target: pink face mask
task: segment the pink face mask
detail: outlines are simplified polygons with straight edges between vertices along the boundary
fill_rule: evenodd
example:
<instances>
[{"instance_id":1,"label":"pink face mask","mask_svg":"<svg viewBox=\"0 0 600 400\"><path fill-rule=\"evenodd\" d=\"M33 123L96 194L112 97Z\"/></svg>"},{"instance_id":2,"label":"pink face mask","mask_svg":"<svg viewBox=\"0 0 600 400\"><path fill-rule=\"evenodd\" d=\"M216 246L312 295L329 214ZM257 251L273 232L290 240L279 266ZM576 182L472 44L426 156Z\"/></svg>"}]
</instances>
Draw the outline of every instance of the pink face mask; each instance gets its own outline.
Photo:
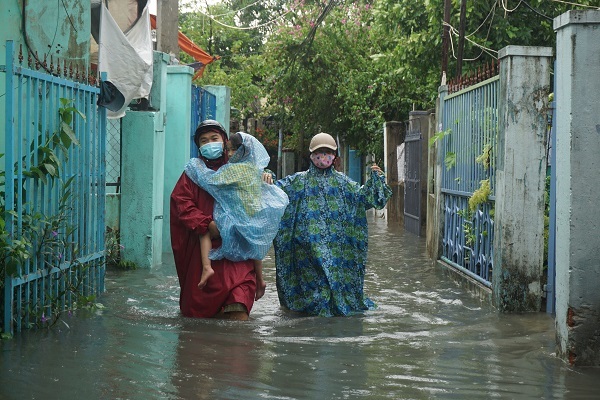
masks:
<instances>
[{"instance_id":1,"label":"pink face mask","mask_svg":"<svg viewBox=\"0 0 600 400\"><path fill-rule=\"evenodd\" d=\"M323 152L313 152L310 156L310 158L313 163L317 168L324 169L328 168L332 165L334 160L335 160L335 156L334 154L330 154Z\"/></svg>"}]
</instances>

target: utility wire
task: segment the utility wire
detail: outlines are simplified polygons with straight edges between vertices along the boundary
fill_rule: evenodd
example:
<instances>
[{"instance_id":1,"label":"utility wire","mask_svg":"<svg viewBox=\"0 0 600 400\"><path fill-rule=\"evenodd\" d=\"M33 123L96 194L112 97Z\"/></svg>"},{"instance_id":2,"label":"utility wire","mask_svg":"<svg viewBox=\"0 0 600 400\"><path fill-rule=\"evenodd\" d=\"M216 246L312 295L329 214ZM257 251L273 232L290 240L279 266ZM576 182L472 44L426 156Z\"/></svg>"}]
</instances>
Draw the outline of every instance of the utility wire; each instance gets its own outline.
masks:
<instances>
[{"instance_id":1,"label":"utility wire","mask_svg":"<svg viewBox=\"0 0 600 400\"><path fill-rule=\"evenodd\" d=\"M220 14L216 15L213 15L211 16L215 18L220 17L236 13L250 7L255 5L261 2L263 0L258 0L254 2L239 9L235 10L231 10L225 13Z\"/></svg>"},{"instance_id":2,"label":"utility wire","mask_svg":"<svg viewBox=\"0 0 600 400\"><path fill-rule=\"evenodd\" d=\"M529 3L524 0L519 0L519 3L514 8L509 10L507 7L507 0L501 0L501 3L506 15L507 13L511 13L515 11L521 4L523 4L532 11L538 15L548 20L553 21L553 18L547 16L531 6Z\"/></svg>"},{"instance_id":3,"label":"utility wire","mask_svg":"<svg viewBox=\"0 0 600 400\"><path fill-rule=\"evenodd\" d=\"M553 21L553 18L547 16L535 9L525 1L523 0L521 0L522 3L532 11L542 17L548 20Z\"/></svg>"},{"instance_id":4,"label":"utility wire","mask_svg":"<svg viewBox=\"0 0 600 400\"><path fill-rule=\"evenodd\" d=\"M600 9L600 7L596 6L589 5L585 5L577 3L561 0L550 0L552 1L560 3L572 5L577 6L590 8L595 9Z\"/></svg>"},{"instance_id":5,"label":"utility wire","mask_svg":"<svg viewBox=\"0 0 600 400\"><path fill-rule=\"evenodd\" d=\"M497 57L498 51L486 47L474 41L467 37L464 38L475 46L481 49L481 50L495 59L499 58ZM458 30L451 25L443 21L443 26L447 26L450 28L450 32L456 36L459 36ZM454 48L452 39L452 35L450 35L451 44L453 57L456 59L454 52ZM473 61L480 57L481 53L477 58L473 59L465 59L465 61Z\"/></svg>"},{"instance_id":6,"label":"utility wire","mask_svg":"<svg viewBox=\"0 0 600 400\"><path fill-rule=\"evenodd\" d=\"M47 73L52 74L52 73L39 59L37 55L33 50L29 42L29 38L27 33L26 14L26 0L22 0L22 28L24 41L27 48L30 54L34 57L37 62Z\"/></svg>"},{"instance_id":7,"label":"utility wire","mask_svg":"<svg viewBox=\"0 0 600 400\"><path fill-rule=\"evenodd\" d=\"M472 36L477 32L478 32L480 28L484 25L490 16L491 15L492 16L492 20L490 22L490 26L488 29L488 36L491 29L492 24L495 13L496 8L498 3L494 3L490 11L484 20L471 34L465 36L469 37Z\"/></svg>"},{"instance_id":8,"label":"utility wire","mask_svg":"<svg viewBox=\"0 0 600 400\"><path fill-rule=\"evenodd\" d=\"M505 16L507 12L510 13L515 11L521 5L522 1L523 0L519 0L519 2L513 9L509 10L507 7L507 1L509 0L501 0L501 2L502 6L505 11Z\"/></svg>"},{"instance_id":9,"label":"utility wire","mask_svg":"<svg viewBox=\"0 0 600 400\"><path fill-rule=\"evenodd\" d=\"M273 19L262 24L250 27L239 27L226 24L216 20L214 16L208 14L200 10L198 12L204 15L216 23L224 27L237 30L251 30L256 29L273 24L282 18L293 10L289 10L277 17Z\"/></svg>"}]
</instances>

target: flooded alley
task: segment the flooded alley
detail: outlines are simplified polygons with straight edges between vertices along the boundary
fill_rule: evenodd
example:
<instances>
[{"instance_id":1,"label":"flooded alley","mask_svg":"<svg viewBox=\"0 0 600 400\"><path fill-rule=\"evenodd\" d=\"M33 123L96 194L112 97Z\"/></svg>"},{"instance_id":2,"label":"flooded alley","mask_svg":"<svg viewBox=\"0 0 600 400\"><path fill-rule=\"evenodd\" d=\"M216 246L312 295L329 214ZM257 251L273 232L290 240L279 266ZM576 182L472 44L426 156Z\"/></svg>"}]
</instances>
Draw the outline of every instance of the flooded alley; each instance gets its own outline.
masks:
<instances>
[{"instance_id":1,"label":"flooded alley","mask_svg":"<svg viewBox=\"0 0 600 400\"><path fill-rule=\"evenodd\" d=\"M106 308L92 313L80 312L65 319L50 330L25 332L8 341L0 342L0 399L368 399L489 399L591 399L600 392L600 369L573 369L555 357L554 320L545 313L517 315L498 314L486 303L451 280L443 270L426 259L424 240L388 226L384 220L371 218L370 223L369 256L365 290L379 307L360 316L328 318L305 317L280 310L275 287L274 261L271 257L265 261L265 275L268 285L265 297L257 302L248 323L182 318L178 308L178 284L171 256L166 254L163 266L156 269L125 272L107 271L106 292L99 300Z\"/></svg>"}]
</instances>

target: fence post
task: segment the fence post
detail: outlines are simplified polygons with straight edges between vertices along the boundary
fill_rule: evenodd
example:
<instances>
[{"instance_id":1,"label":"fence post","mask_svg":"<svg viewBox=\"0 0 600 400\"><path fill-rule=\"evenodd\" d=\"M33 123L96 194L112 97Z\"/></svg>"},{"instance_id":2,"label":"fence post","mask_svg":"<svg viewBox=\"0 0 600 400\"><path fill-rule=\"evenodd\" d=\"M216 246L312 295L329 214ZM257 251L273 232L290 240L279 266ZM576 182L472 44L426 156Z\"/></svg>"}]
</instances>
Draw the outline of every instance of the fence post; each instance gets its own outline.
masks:
<instances>
[{"instance_id":1,"label":"fence post","mask_svg":"<svg viewBox=\"0 0 600 400\"><path fill-rule=\"evenodd\" d=\"M544 226L547 124L546 114L548 106L552 49L545 47L508 46L500 50L500 90L498 110L499 124L497 154L494 248L494 267L492 276L493 302L500 311L541 311L543 262L544 254Z\"/></svg>"},{"instance_id":2,"label":"fence post","mask_svg":"<svg viewBox=\"0 0 600 400\"><path fill-rule=\"evenodd\" d=\"M5 210L14 210L14 182L13 169L14 161L12 148L14 144L14 134L13 123L15 111L14 92L14 77L13 73L14 65L14 43L11 39L6 42L6 53L5 88L6 92L5 99L5 115L4 126L5 130L4 149L1 150L5 153L4 157L5 165L4 169L5 173ZM5 272L4 298L1 300L4 301L2 321L2 331L13 334L13 289L12 276ZM13 224L13 216L6 212L5 219L5 228L12 238L15 232Z\"/></svg>"},{"instance_id":3,"label":"fence post","mask_svg":"<svg viewBox=\"0 0 600 400\"><path fill-rule=\"evenodd\" d=\"M442 228L442 214L443 194L441 190L442 170L442 161L438 151L439 143L436 143L429 148L429 138L426 144L428 148L427 202L427 214L426 241L427 253L432 260L438 260L442 253L442 241L443 235ZM438 88L438 97L436 103L436 108L431 128L432 135L443 130L443 113L444 99L448 93L448 85L443 85Z\"/></svg>"},{"instance_id":4,"label":"fence post","mask_svg":"<svg viewBox=\"0 0 600 400\"><path fill-rule=\"evenodd\" d=\"M598 156L600 152L600 103L597 98L600 88L600 65L597 58L600 53L600 10L570 11L554 19L554 29L557 35L556 118L556 186L556 321L558 353L572 365L585 366L600 366L600 343L598 339L600 311L600 264L597 259L600 246L600 216L598 212L600 177L598 170Z\"/></svg>"}]
</instances>

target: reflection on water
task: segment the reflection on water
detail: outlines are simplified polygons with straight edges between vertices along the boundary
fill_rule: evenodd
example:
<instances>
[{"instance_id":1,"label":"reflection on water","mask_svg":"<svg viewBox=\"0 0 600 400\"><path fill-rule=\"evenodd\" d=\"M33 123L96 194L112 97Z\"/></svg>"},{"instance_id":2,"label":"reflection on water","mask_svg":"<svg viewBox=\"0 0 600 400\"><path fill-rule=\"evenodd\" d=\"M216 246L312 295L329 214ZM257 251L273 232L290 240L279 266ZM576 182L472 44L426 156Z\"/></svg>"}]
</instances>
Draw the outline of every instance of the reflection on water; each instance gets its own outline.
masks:
<instances>
[{"instance_id":1,"label":"reflection on water","mask_svg":"<svg viewBox=\"0 0 600 400\"><path fill-rule=\"evenodd\" d=\"M179 314L177 280L170 256L165 255L165 265L157 269L107 274L107 292L100 298L107 309L92 314L78 313L50 331L26 332L13 340L0 344L0 399L36 399L40 398L85 399L353 399L510 398L577 399L594 398L600 390L600 369L572 369L554 356L554 320L546 314L505 315L496 313L489 305L448 279L442 270L426 258L423 239L387 227L385 221L375 219L370 222L370 249L365 290L378 305L377 309L358 316L330 318L303 317L280 309L275 291L273 259L265 259L265 275L269 286L264 298L257 302L248 323L183 318Z\"/></svg>"}]
</instances>

